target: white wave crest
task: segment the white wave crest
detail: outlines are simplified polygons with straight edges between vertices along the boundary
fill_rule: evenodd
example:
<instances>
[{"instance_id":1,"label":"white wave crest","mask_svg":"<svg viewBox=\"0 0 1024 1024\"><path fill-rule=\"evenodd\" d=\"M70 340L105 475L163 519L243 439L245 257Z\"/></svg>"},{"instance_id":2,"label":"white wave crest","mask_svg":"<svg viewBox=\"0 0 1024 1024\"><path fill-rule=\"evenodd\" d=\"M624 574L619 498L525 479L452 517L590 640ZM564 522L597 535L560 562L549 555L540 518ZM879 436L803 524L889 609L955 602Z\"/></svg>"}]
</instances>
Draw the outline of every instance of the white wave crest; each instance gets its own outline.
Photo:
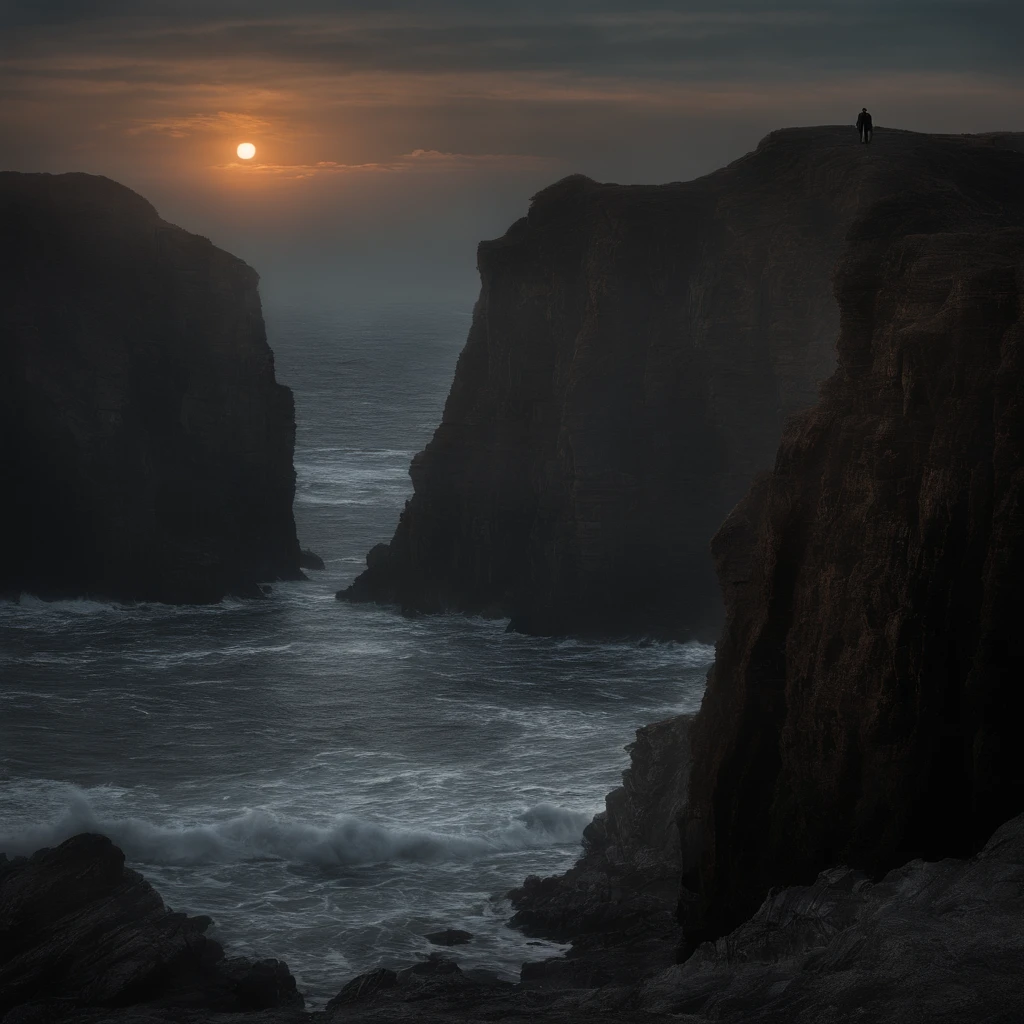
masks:
<instances>
[{"instance_id":1,"label":"white wave crest","mask_svg":"<svg viewBox=\"0 0 1024 1024\"><path fill-rule=\"evenodd\" d=\"M517 819L493 835L449 835L423 830L393 829L349 815L340 815L328 826L311 825L264 809L249 809L232 818L210 824L176 827L161 826L136 818L100 818L83 792L74 792L64 813L51 824L34 826L13 835L0 835L0 850L10 855L27 854L42 847L53 846L78 833L89 832L106 835L123 850L129 861L141 864L182 866L270 859L327 867L396 862L433 863L457 860L470 861L506 852L578 842L591 814L542 804L527 809Z\"/></svg>"}]
</instances>

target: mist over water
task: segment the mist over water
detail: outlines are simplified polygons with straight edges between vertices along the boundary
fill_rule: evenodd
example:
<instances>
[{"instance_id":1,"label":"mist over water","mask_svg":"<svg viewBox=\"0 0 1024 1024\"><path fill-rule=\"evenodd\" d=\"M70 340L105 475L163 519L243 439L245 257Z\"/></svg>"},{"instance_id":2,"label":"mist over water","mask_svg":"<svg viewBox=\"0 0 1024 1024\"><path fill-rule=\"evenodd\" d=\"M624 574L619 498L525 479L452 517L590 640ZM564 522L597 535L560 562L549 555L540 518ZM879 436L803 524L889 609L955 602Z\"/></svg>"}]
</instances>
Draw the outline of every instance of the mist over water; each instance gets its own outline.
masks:
<instances>
[{"instance_id":1,"label":"mist over water","mask_svg":"<svg viewBox=\"0 0 1024 1024\"><path fill-rule=\"evenodd\" d=\"M407 464L436 426L470 319L470 308L393 304L331 310L269 308L266 319L280 379L295 390L298 423L296 516L300 539L324 557L328 569L305 583L278 584L265 602L228 601L217 607L122 606L83 601L48 604L31 598L0 607L0 850L22 854L85 830L107 833L175 909L214 916L217 935L234 950L286 959L313 1006L329 998L352 976L379 964L406 965L432 951L423 934L452 925L475 933L474 943L457 950L462 965L491 967L515 978L522 960L547 956L561 947L531 941L504 927L510 910L502 894L528 874L567 868L578 854L581 831L629 761L623 749L637 726L698 707L713 650L705 646L540 639L505 633L505 622L450 616L407 619L387 609L338 603L333 594L360 570L369 546L389 538L410 488Z\"/></svg>"}]
</instances>

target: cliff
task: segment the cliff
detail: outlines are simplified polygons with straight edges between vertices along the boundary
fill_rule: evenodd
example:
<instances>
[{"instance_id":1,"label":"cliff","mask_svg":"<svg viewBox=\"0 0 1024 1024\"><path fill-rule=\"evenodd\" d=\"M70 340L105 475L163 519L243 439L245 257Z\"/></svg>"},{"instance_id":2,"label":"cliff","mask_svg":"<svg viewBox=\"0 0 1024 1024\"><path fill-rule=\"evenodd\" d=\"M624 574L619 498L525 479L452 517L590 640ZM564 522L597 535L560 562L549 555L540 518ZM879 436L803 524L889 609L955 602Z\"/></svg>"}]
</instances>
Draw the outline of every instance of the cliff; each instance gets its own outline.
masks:
<instances>
[{"instance_id":1,"label":"cliff","mask_svg":"<svg viewBox=\"0 0 1024 1024\"><path fill-rule=\"evenodd\" d=\"M292 510L294 418L291 392L275 381L273 355L266 341L254 270L201 238L164 222L141 196L107 179L81 174L52 175L3 173L0 177L0 470L4 477L8 536L0 579L0 592L188 602L216 601L227 593L259 594L258 581L301 576Z\"/></svg>"},{"instance_id":2,"label":"cliff","mask_svg":"<svg viewBox=\"0 0 1024 1024\"><path fill-rule=\"evenodd\" d=\"M821 401L786 430L772 474L760 480L719 531L713 544L729 611L702 707L691 732L692 777L683 826L683 920L692 944L724 933L755 911L771 886L812 882L817 872L840 861L876 874L913 857L963 856L976 851L996 826L1024 808L1024 750L1017 731L1024 709L1024 647L1019 640L1024 594L1024 155L992 152L983 178L954 192L941 183L879 201L855 222L835 286L841 312L837 371L823 388Z\"/></svg>"},{"instance_id":3,"label":"cliff","mask_svg":"<svg viewBox=\"0 0 1024 1024\"><path fill-rule=\"evenodd\" d=\"M367 570L339 598L397 603L409 611L461 610L512 617L512 627L531 632L637 632L679 637L714 634L720 624L719 598L708 548L712 535L759 471L770 469L786 417L811 404L834 365L839 318L831 278L851 226L877 201L921 189L963 196L955 220L970 224L974 202L989 203L985 183L1001 177L1016 136L939 137L880 129L869 148L846 126L775 131L753 153L701 180L657 186L602 185L577 175L535 195L529 212L501 238L479 245L480 296L440 426L410 467L414 490L391 542L370 551Z\"/></svg>"}]
</instances>

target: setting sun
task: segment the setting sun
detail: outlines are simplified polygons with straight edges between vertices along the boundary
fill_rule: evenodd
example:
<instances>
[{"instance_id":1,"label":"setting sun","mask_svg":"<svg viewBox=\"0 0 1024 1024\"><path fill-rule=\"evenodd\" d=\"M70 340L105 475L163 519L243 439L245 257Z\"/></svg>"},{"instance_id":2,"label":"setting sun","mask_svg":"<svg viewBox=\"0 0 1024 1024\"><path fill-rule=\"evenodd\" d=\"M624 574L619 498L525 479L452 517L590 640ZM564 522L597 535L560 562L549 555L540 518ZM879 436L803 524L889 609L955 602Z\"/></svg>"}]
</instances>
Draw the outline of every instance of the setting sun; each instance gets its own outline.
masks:
<instances>
[{"instance_id":1,"label":"setting sun","mask_svg":"<svg viewBox=\"0 0 1024 1024\"><path fill-rule=\"evenodd\" d=\"M252 143L245 142L238 145L236 153L237 152L238 157L244 160L250 160L255 156L256 148Z\"/></svg>"}]
</instances>

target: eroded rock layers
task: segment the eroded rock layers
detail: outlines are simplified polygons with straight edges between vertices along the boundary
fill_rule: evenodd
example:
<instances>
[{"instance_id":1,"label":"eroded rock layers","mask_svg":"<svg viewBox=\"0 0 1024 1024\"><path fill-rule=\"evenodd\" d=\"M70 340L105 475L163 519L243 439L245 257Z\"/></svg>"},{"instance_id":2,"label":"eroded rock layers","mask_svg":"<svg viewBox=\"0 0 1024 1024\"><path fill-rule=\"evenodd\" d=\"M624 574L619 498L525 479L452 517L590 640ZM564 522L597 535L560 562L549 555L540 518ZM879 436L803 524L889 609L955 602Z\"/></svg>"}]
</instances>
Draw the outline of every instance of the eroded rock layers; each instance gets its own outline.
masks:
<instances>
[{"instance_id":1,"label":"eroded rock layers","mask_svg":"<svg viewBox=\"0 0 1024 1024\"><path fill-rule=\"evenodd\" d=\"M208 241L164 222L143 198L110 180L82 174L46 175L4 173L0 175L0 464L3 473L8 533L0 579L0 591L186 602L216 601L229 592L256 594L258 581L299 577L299 551L292 514L294 415L291 392L275 380L273 355L266 341L254 270Z\"/></svg>"},{"instance_id":2,"label":"eroded rock layers","mask_svg":"<svg viewBox=\"0 0 1024 1024\"><path fill-rule=\"evenodd\" d=\"M938 183L878 202L856 222L836 283L842 318L837 369L816 407L794 421L784 436L772 474L762 479L728 519L713 542L729 613L705 698L691 734L693 772L683 831L683 917L691 942L722 934L755 911L770 886L811 882L819 870L839 862L879 872L915 857L961 856L975 851L996 826L1024 808L1024 750L1017 727L1024 710L1024 647L1019 626L1024 609L1024 157L996 152L973 187L952 191Z\"/></svg>"},{"instance_id":3,"label":"eroded rock layers","mask_svg":"<svg viewBox=\"0 0 1024 1024\"><path fill-rule=\"evenodd\" d=\"M838 316L830 278L850 227L876 200L926 186L969 197L993 167L997 175L1014 136L950 138L880 130L869 152L846 127L776 131L748 156L702 180L658 186L601 185L576 175L535 195L528 215L478 251L482 290L441 424L410 470L415 490L391 542L370 552L367 571L339 597L397 603L409 610L455 609L511 616L513 627L532 632L639 632L681 637L713 633L719 624L718 597L708 547L712 535L759 471L770 469L785 418L815 401L818 385L833 369ZM963 202L956 215L970 222L971 202Z\"/></svg>"}]
</instances>

